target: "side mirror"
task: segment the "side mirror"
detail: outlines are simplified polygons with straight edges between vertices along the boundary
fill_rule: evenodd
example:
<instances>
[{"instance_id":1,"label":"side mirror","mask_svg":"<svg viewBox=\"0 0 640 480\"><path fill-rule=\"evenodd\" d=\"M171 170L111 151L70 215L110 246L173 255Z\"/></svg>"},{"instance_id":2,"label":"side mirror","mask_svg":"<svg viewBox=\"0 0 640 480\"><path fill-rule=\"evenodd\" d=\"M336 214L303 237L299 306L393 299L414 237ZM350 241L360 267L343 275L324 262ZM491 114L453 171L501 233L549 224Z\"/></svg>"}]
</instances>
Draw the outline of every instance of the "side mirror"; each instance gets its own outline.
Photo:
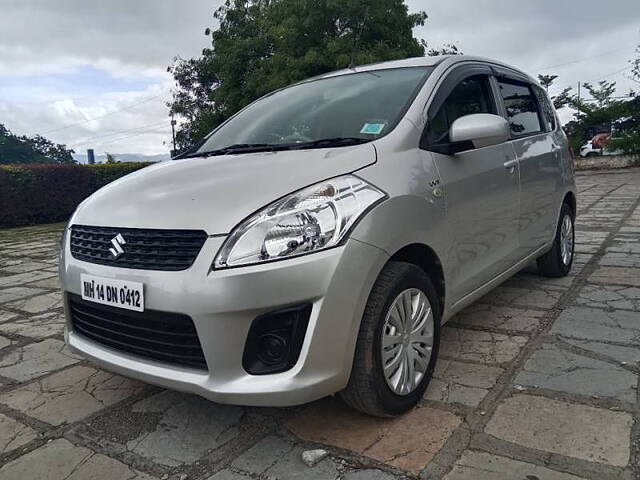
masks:
<instances>
[{"instance_id":1,"label":"side mirror","mask_svg":"<svg viewBox=\"0 0 640 480\"><path fill-rule=\"evenodd\" d=\"M472 114L461 117L455 120L451 126L449 134L450 142L454 144L458 144L464 142L468 145L472 144L474 149L499 144L507 141L510 137L510 128L508 123L503 117L492 114L483 114Z\"/></svg>"}]
</instances>

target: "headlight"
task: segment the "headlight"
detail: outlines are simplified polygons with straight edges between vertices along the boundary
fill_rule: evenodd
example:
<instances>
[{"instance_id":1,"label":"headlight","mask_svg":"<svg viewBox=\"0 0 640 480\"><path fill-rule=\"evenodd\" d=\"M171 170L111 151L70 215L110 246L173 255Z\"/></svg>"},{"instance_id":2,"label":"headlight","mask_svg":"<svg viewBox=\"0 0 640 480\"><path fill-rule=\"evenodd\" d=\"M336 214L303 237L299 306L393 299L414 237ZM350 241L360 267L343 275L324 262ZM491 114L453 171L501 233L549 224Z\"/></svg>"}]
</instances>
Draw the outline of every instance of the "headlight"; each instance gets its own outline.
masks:
<instances>
[{"instance_id":1,"label":"headlight","mask_svg":"<svg viewBox=\"0 0 640 480\"><path fill-rule=\"evenodd\" d=\"M375 204L385 198L385 193L354 175L345 175L313 185L278 200L250 217L235 228L223 245L214 261L214 268L220 268L259 263L299 255L332 247L340 243L360 216Z\"/></svg>"}]
</instances>

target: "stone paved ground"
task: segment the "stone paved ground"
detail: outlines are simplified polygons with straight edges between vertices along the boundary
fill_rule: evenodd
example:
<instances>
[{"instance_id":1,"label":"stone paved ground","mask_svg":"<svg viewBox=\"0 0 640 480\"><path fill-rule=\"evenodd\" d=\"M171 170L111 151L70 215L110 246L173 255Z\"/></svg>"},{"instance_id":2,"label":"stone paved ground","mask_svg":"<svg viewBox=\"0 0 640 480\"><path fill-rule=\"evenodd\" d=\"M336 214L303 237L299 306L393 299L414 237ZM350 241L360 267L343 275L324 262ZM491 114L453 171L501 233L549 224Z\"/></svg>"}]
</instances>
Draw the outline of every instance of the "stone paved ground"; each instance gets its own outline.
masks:
<instances>
[{"instance_id":1,"label":"stone paved ground","mask_svg":"<svg viewBox=\"0 0 640 480\"><path fill-rule=\"evenodd\" d=\"M294 409L259 409L217 405L197 397L159 389L100 370L64 349L63 322L55 265L61 225L0 231L0 479L119 479L200 479L204 480L307 479L384 480L410 478L457 480L596 480L640 478L640 405L638 396L640 359L640 170L579 175L579 209L576 262L571 277L553 280L537 277L532 266L458 315L444 330L441 357L432 383L420 407L399 419L383 420L360 416L331 398ZM309 469L300 460L303 449L326 448L332 455Z\"/></svg>"}]
</instances>

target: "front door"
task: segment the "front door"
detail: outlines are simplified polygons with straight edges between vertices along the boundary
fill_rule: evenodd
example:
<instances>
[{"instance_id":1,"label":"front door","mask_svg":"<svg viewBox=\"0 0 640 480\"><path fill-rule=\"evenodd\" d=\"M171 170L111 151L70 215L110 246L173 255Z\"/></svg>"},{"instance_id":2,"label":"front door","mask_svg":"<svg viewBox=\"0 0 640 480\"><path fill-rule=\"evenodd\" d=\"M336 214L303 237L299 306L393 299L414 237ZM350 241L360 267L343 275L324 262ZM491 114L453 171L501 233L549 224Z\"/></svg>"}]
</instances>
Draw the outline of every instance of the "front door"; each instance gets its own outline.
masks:
<instances>
[{"instance_id":1,"label":"front door","mask_svg":"<svg viewBox=\"0 0 640 480\"><path fill-rule=\"evenodd\" d=\"M431 152L444 186L448 234L448 287L454 303L506 270L517 261L519 202L519 168L512 144L508 143L480 148L452 155ZM473 74L457 82L441 105L434 112L430 111L424 138L424 148L429 149L429 143L434 145L447 143L449 129L454 120L465 115L477 113L498 113L497 104L493 95L488 74Z\"/></svg>"}]
</instances>

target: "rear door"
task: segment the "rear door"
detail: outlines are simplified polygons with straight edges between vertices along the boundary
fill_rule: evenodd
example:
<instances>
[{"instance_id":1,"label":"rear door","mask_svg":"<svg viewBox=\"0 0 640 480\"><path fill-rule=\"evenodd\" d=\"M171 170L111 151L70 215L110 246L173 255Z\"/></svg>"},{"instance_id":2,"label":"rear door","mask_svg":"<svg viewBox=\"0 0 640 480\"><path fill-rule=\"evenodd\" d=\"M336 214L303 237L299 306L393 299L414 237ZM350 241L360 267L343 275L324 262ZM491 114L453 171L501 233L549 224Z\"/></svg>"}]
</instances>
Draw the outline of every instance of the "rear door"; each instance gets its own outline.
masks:
<instances>
[{"instance_id":1,"label":"rear door","mask_svg":"<svg viewBox=\"0 0 640 480\"><path fill-rule=\"evenodd\" d=\"M490 81L491 71L488 66L477 65L459 67L449 74L439 88L429 108L427 123L420 147L431 152L444 186L448 234L448 285L454 302L466 295L501 273L514 263L518 246L519 191L518 167L512 146L509 142L449 155L437 152L437 146L449 143L449 129L454 120L462 116L477 113L498 113L498 106Z\"/></svg>"},{"instance_id":2,"label":"rear door","mask_svg":"<svg viewBox=\"0 0 640 480\"><path fill-rule=\"evenodd\" d=\"M561 168L559 156L560 144L555 139L553 131L558 128L552 106L543 104L544 100L548 101L544 92L536 92L536 86L514 74L499 73L496 77L498 89L502 98L505 118L509 121L513 146L520 168L520 208L518 236L519 240L519 257L524 258L550 241L554 230L558 206L557 194L560 190Z\"/></svg>"}]
</instances>

